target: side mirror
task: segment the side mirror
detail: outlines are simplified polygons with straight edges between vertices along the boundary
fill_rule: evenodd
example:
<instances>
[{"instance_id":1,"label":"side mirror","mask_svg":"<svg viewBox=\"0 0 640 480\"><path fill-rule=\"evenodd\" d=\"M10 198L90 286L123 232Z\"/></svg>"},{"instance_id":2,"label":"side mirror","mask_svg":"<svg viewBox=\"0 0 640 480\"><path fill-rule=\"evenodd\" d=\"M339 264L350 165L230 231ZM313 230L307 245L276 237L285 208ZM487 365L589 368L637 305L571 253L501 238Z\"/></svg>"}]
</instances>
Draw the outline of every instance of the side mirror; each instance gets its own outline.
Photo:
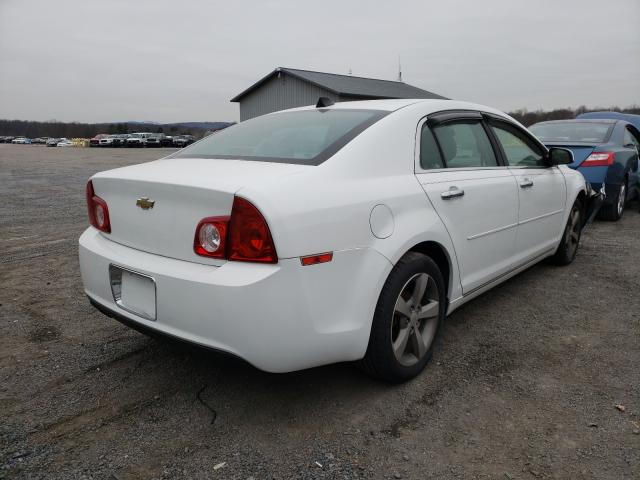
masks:
<instances>
[{"instance_id":1,"label":"side mirror","mask_svg":"<svg viewBox=\"0 0 640 480\"><path fill-rule=\"evenodd\" d=\"M562 165L567 165L573 163L574 159L573 154L570 150L562 148L554 147L550 147L548 154L548 161L551 166Z\"/></svg>"}]
</instances>

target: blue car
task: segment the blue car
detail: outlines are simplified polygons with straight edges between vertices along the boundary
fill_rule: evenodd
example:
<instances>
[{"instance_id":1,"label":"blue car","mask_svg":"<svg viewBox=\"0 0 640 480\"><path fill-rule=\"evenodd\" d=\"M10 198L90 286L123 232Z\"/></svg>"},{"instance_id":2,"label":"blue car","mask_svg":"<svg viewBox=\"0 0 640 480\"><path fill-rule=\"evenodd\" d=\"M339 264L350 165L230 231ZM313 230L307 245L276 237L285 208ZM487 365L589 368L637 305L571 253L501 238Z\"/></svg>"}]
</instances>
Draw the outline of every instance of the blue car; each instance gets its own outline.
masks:
<instances>
[{"instance_id":1,"label":"blue car","mask_svg":"<svg viewBox=\"0 0 640 480\"><path fill-rule=\"evenodd\" d=\"M579 171L597 192L604 190L605 198L598 217L607 220L616 221L621 218L627 201L638 195L636 186L638 182L638 162L640 147L640 130L627 121L612 119L576 119L542 122L538 123L528 128L548 147L562 147L573 151L574 162L568 166Z\"/></svg>"}]
</instances>

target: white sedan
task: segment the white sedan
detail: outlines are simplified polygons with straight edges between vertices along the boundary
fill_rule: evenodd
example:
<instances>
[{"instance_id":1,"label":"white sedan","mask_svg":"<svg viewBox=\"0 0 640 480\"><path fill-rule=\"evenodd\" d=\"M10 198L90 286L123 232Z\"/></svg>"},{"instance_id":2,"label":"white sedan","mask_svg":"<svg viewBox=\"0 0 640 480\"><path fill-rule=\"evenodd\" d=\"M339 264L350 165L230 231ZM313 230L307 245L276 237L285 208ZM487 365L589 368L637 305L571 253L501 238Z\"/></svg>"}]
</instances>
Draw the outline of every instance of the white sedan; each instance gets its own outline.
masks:
<instances>
[{"instance_id":1,"label":"white sedan","mask_svg":"<svg viewBox=\"0 0 640 480\"><path fill-rule=\"evenodd\" d=\"M322 98L318 105L269 114L227 128L161 160L98 173L86 185L90 227L81 235L79 254L85 293L99 310L139 330L167 335L238 356L269 372L285 372L336 362L358 360L369 373L389 381L402 381L417 375L430 359L437 334L445 316L478 295L549 256L557 264L570 264L577 252L590 195L581 174L566 167L573 157L566 149L548 149L512 118L490 107L448 100L379 100L332 104Z\"/></svg>"}]
</instances>

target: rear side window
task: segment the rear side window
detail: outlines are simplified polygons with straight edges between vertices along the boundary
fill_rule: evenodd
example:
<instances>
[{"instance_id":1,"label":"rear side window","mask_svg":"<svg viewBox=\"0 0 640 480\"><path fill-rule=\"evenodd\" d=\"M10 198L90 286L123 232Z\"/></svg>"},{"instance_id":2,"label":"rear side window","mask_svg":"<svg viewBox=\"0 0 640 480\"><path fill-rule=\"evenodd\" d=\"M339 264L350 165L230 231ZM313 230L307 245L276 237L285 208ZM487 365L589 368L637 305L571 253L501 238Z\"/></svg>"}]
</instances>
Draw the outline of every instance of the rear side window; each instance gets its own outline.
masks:
<instances>
[{"instance_id":1,"label":"rear side window","mask_svg":"<svg viewBox=\"0 0 640 480\"><path fill-rule=\"evenodd\" d=\"M420 144L420 163L423 170L444 168L444 164L434 137L432 131L425 122L422 128Z\"/></svg>"},{"instance_id":2,"label":"rear side window","mask_svg":"<svg viewBox=\"0 0 640 480\"><path fill-rule=\"evenodd\" d=\"M294 112L276 113L255 118L224 129L172 155L173 158L199 158L236 159L307 165L318 165L334 154L361 132L386 115L387 111L347 109L315 109Z\"/></svg>"},{"instance_id":3,"label":"rear side window","mask_svg":"<svg viewBox=\"0 0 640 480\"><path fill-rule=\"evenodd\" d=\"M506 125L492 123L491 127L501 145L507 160L508 165L515 166L543 167L545 166L543 153L533 143L517 130Z\"/></svg>"},{"instance_id":4,"label":"rear side window","mask_svg":"<svg viewBox=\"0 0 640 480\"><path fill-rule=\"evenodd\" d=\"M462 121L442 124L433 128L433 132L437 140L443 155L446 166L452 168L494 167L498 165L496 157L488 137L480 121Z\"/></svg>"}]
</instances>

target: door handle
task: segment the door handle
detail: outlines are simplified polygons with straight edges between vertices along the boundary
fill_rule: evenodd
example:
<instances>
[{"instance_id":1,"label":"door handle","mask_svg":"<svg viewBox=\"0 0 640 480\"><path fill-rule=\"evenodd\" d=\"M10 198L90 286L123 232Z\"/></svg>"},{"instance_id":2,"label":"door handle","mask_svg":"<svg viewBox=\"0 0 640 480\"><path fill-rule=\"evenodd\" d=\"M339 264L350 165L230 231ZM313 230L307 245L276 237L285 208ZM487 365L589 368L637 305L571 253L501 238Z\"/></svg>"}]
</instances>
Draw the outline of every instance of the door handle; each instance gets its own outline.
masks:
<instances>
[{"instance_id":1,"label":"door handle","mask_svg":"<svg viewBox=\"0 0 640 480\"><path fill-rule=\"evenodd\" d=\"M534 184L533 180L532 180L528 178L524 178L519 184L521 188L529 188L533 186Z\"/></svg>"},{"instance_id":2,"label":"door handle","mask_svg":"<svg viewBox=\"0 0 640 480\"><path fill-rule=\"evenodd\" d=\"M448 191L442 192L441 194L441 198L445 200L446 200L457 197L461 197L465 194L464 190L460 189L459 188L455 186L451 186Z\"/></svg>"}]
</instances>

